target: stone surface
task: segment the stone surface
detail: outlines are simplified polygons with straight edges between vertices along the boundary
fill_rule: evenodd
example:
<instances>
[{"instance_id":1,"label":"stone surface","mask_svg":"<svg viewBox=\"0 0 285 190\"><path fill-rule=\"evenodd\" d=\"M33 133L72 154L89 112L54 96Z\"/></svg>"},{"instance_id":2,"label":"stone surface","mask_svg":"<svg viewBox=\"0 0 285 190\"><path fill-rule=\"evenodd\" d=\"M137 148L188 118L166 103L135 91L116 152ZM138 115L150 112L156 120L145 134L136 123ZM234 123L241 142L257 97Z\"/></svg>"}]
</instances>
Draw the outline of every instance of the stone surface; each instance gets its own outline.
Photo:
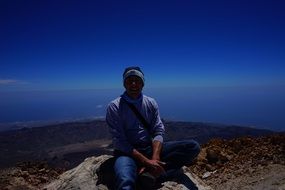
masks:
<instances>
[{"instance_id":1,"label":"stone surface","mask_svg":"<svg viewBox=\"0 0 285 190\"><path fill-rule=\"evenodd\" d=\"M98 177L96 171L102 163L112 156L103 155L98 157L88 157L85 161L75 168L64 173L56 180L44 186L44 189L49 190L74 190L78 189L83 190L102 190L109 189L105 185L97 183ZM211 188L206 185L196 175L192 174L188 171L184 170L184 173L176 178L175 181L164 182L160 188L157 189L164 190L172 189L177 190L187 189L200 190L211 190Z\"/></svg>"}]
</instances>

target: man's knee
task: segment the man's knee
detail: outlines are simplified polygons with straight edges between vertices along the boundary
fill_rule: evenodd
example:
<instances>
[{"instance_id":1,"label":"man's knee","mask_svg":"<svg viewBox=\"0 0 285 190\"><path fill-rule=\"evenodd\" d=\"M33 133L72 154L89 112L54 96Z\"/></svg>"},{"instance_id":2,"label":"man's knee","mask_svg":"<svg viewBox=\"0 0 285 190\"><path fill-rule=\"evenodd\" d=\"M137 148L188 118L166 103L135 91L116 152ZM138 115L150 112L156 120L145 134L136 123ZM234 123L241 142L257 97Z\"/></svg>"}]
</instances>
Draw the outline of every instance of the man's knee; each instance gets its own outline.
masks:
<instances>
[{"instance_id":1,"label":"man's knee","mask_svg":"<svg viewBox=\"0 0 285 190\"><path fill-rule=\"evenodd\" d=\"M115 170L116 168L117 167L136 167L136 163L135 163L134 159L128 156L120 156L116 159L115 164Z\"/></svg>"},{"instance_id":2,"label":"man's knee","mask_svg":"<svg viewBox=\"0 0 285 190\"><path fill-rule=\"evenodd\" d=\"M126 156L121 156L116 159L114 167L115 173L121 175L126 174L124 175L129 175L136 172L137 168L136 164L133 158Z\"/></svg>"},{"instance_id":3,"label":"man's knee","mask_svg":"<svg viewBox=\"0 0 285 190\"><path fill-rule=\"evenodd\" d=\"M121 156L116 159L114 167L116 178L116 183L118 187L122 187L133 186L135 185L136 177L137 177L136 175L137 167L135 162L131 157L125 156Z\"/></svg>"},{"instance_id":4,"label":"man's knee","mask_svg":"<svg viewBox=\"0 0 285 190\"><path fill-rule=\"evenodd\" d=\"M200 146L198 142L194 140L189 140L186 146L186 149L184 150L188 151L189 156L193 157L193 158L197 157L201 150Z\"/></svg>"},{"instance_id":5,"label":"man's knee","mask_svg":"<svg viewBox=\"0 0 285 190\"><path fill-rule=\"evenodd\" d=\"M200 145L197 141L194 141L194 149L198 156L198 154L199 154L201 150Z\"/></svg>"}]
</instances>

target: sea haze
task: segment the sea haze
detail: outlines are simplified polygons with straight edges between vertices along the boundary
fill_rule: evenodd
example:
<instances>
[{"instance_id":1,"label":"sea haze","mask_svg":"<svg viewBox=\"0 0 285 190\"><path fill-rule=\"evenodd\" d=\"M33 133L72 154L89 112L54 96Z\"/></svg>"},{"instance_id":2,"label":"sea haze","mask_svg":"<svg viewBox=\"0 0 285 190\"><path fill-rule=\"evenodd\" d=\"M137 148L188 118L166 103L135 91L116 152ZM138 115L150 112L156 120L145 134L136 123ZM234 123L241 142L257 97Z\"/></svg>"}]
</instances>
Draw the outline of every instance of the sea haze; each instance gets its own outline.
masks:
<instances>
[{"instance_id":1,"label":"sea haze","mask_svg":"<svg viewBox=\"0 0 285 190\"><path fill-rule=\"evenodd\" d=\"M248 87L215 87L159 88L145 88L144 93L155 98L159 104L161 116L168 120L183 121L206 122L225 124L231 124L249 126L260 128L266 128L274 130L285 130L285 117L283 116L285 112L285 90L284 86L269 86L265 87L252 86ZM104 117L105 115L106 107L110 101L122 93L124 89L105 89L103 90L77 90L55 91L6 92L0 92L0 123L4 123L34 121L51 121L70 120L83 118Z\"/></svg>"}]
</instances>

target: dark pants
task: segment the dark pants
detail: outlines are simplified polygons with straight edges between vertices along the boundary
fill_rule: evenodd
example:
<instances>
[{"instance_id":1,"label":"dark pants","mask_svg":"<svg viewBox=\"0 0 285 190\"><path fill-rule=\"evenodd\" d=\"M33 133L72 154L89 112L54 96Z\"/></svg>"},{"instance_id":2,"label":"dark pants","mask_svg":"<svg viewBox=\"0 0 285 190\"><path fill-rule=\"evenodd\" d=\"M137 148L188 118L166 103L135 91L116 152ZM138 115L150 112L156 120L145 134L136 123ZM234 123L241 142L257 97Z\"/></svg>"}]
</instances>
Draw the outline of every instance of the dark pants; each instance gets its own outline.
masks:
<instances>
[{"instance_id":1,"label":"dark pants","mask_svg":"<svg viewBox=\"0 0 285 190\"><path fill-rule=\"evenodd\" d=\"M179 170L182 166L191 164L194 158L199 154L200 150L200 146L196 141L192 140L184 140L180 141L176 141L164 142L162 147L161 156L161 161L165 162L166 164L165 168L166 172L172 170ZM138 164L132 157L121 155L116 159L114 167L116 179L116 185L117 189L128 190L135 189L136 180L137 176L137 170ZM137 149L142 153L150 159L152 155L152 147L150 146L143 149Z\"/></svg>"}]
</instances>

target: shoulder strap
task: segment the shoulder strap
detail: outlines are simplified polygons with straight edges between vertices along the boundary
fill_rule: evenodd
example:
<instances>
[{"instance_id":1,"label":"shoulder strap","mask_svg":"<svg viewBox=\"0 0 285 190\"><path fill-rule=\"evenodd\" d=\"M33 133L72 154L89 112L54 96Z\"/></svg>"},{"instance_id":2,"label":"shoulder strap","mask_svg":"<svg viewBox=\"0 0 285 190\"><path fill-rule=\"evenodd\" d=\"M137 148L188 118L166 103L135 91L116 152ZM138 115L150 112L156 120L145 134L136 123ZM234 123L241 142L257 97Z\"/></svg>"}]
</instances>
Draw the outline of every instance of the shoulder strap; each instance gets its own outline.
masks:
<instances>
[{"instance_id":1,"label":"shoulder strap","mask_svg":"<svg viewBox=\"0 0 285 190\"><path fill-rule=\"evenodd\" d=\"M145 129L147 129L150 133L150 126L143 116L141 114L136 108L134 105L127 101L122 97L121 100L123 100L129 107L137 117L143 125Z\"/></svg>"}]
</instances>

